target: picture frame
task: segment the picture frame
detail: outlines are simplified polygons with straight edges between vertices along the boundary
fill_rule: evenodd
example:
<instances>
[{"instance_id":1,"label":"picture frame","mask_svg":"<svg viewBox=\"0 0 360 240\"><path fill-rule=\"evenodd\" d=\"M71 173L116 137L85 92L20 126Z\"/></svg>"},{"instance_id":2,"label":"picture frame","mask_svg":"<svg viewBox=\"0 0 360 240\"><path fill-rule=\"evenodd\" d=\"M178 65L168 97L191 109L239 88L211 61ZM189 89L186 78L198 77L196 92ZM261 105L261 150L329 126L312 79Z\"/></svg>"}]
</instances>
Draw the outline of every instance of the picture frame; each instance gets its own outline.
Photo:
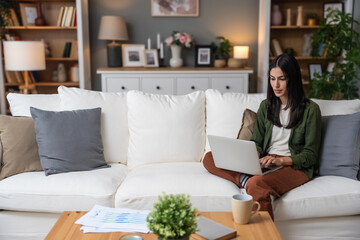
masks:
<instances>
[{"instance_id":1,"label":"picture frame","mask_svg":"<svg viewBox=\"0 0 360 240\"><path fill-rule=\"evenodd\" d=\"M19 3L20 12L23 25L24 26L35 26L35 20L37 17L37 13L36 4L34 3Z\"/></svg>"},{"instance_id":2,"label":"picture frame","mask_svg":"<svg viewBox=\"0 0 360 240\"><path fill-rule=\"evenodd\" d=\"M196 45L195 48L195 66L198 67L212 67L213 65L213 49L211 45Z\"/></svg>"},{"instance_id":3,"label":"picture frame","mask_svg":"<svg viewBox=\"0 0 360 240\"><path fill-rule=\"evenodd\" d=\"M123 66L126 67L135 67L144 66L144 55L143 53L145 49L145 45L143 44L122 44L122 56Z\"/></svg>"},{"instance_id":4,"label":"picture frame","mask_svg":"<svg viewBox=\"0 0 360 240\"><path fill-rule=\"evenodd\" d=\"M198 17L199 15L199 0L189 0L185 1L175 0L151 0L151 15L154 17Z\"/></svg>"},{"instance_id":5,"label":"picture frame","mask_svg":"<svg viewBox=\"0 0 360 240\"><path fill-rule=\"evenodd\" d=\"M158 52L156 49L145 49L143 53L144 55L144 66L147 67L159 67Z\"/></svg>"},{"instance_id":6,"label":"picture frame","mask_svg":"<svg viewBox=\"0 0 360 240\"><path fill-rule=\"evenodd\" d=\"M308 65L309 69L309 79L310 81L314 79L314 75L315 73L319 73L322 74L322 68L321 64L315 63L317 64L310 64Z\"/></svg>"},{"instance_id":7,"label":"picture frame","mask_svg":"<svg viewBox=\"0 0 360 240\"><path fill-rule=\"evenodd\" d=\"M323 16L324 18L327 17L328 13L328 11L327 11L329 8L333 10L335 10L336 9L341 11L342 13L344 10L344 6L343 2L336 3L332 2L327 2L326 4L326 1L323 5ZM329 19L329 21L330 23L332 19Z\"/></svg>"}]
</instances>

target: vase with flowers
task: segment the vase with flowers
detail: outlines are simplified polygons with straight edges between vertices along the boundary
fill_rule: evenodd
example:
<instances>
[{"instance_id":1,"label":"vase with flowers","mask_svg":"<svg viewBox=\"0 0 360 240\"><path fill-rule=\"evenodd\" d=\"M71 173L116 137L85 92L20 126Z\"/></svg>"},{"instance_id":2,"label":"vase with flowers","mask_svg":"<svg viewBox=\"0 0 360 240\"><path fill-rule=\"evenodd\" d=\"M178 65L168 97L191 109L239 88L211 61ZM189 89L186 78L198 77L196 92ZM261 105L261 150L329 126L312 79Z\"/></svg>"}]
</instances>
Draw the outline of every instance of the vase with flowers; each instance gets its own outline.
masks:
<instances>
[{"instance_id":1,"label":"vase with flowers","mask_svg":"<svg viewBox=\"0 0 360 240\"><path fill-rule=\"evenodd\" d=\"M165 41L166 45L170 46L171 50L172 56L170 60L170 66L173 67L181 67L183 64L183 60L181 57L181 53L182 47L184 47L189 48L193 46L194 42L192 38L189 34L185 32L173 31L172 35L165 39Z\"/></svg>"}]
</instances>

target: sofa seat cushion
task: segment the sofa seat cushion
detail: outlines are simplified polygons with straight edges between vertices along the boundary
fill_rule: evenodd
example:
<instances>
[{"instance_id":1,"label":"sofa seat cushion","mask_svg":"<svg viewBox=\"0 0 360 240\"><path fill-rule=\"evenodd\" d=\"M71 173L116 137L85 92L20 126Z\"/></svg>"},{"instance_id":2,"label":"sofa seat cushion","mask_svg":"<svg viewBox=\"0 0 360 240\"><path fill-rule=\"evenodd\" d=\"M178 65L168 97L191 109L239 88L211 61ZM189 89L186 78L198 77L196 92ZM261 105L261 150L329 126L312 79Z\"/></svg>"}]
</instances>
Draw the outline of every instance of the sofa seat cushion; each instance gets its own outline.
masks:
<instances>
[{"instance_id":1,"label":"sofa seat cushion","mask_svg":"<svg viewBox=\"0 0 360 240\"><path fill-rule=\"evenodd\" d=\"M128 173L127 166L120 164L112 164L110 168L106 168L88 171L63 173L45 176L43 172L33 172L23 173L12 176L0 181L0 209L23 211L46 212L81 211L85 211L89 210L96 204L113 207L114 203L114 196L117 189Z\"/></svg>"},{"instance_id":2,"label":"sofa seat cushion","mask_svg":"<svg viewBox=\"0 0 360 240\"><path fill-rule=\"evenodd\" d=\"M274 210L275 220L282 221L292 219L299 219L319 217L342 216L353 215L360 214L360 181L338 176L322 176L316 178L305 184L296 188L285 194L274 202Z\"/></svg>"},{"instance_id":3,"label":"sofa seat cushion","mask_svg":"<svg viewBox=\"0 0 360 240\"><path fill-rule=\"evenodd\" d=\"M224 179L215 176L210 173L203 167L202 163L194 162L178 162L174 163L163 163L139 166L131 170L124 181L119 188L115 197L115 207L122 207L138 209L145 209L149 210L153 208L154 201L158 200L158 196L164 192L168 194L178 194L182 193L190 195L190 199L193 205L200 211L231 211L231 199L232 195L240 193L239 188L234 184Z\"/></svg>"}]
</instances>

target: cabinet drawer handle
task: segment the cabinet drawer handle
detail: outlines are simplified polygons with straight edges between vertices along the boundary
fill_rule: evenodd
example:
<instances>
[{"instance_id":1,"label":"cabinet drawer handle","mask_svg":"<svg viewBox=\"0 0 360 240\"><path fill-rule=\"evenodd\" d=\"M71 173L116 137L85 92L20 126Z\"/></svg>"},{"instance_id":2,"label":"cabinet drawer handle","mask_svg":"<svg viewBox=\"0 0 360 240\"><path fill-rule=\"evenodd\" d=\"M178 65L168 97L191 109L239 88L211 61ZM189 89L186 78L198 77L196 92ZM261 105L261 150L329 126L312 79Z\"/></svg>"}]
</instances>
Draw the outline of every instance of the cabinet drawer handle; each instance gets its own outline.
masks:
<instances>
[{"instance_id":1,"label":"cabinet drawer handle","mask_svg":"<svg viewBox=\"0 0 360 240\"><path fill-rule=\"evenodd\" d=\"M226 89L230 89L230 85L229 87L227 84Z\"/></svg>"},{"instance_id":2,"label":"cabinet drawer handle","mask_svg":"<svg viewBox=\"0 0 360 240\"><path fill-rule=\"evenodd\" d=\"M121 89L124 90L126 89L125 86L121 86Z\"/></svg>"},{"instance_id":3,"label":"cabinet drawer handle","mask_svg":"<svg viewBox=\"0 0 360 240\"><path fill-rule=\"evenodd\" d=\"M195 86L190 86L192 87L190 88L194 90L195 88Z\"/></svg>"},{"instance_id":4,"label":"cabinet drawer handle","mask_svg":"<svg viewBox=\"0 0 360 240\"><path fill-rule=\"evenodd\" d=\"M160 86L156 86L156 89L159 90L160 90Z\"/></svg>"}]
</instances>

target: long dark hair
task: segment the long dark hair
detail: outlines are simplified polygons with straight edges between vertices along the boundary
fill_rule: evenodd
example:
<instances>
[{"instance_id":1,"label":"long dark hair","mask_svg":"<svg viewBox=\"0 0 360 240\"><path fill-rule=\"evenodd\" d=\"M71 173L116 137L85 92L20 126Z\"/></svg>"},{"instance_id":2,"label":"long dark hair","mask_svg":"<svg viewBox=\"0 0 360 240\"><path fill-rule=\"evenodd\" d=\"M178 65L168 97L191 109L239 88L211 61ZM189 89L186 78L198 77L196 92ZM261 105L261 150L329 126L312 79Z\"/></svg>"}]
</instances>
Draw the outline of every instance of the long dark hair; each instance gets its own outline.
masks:
<instances>
[{"instance_id":1,"label":"long dark hair","mask_svg":"<svg viewBox=\"0 0 360 240\"><path fill-rule=\"evenodd\" d=\"M287 54L281 54L274 59L270 64L269 69L268 79L267 98L267 104L268 112L267 117L270 122L278 127L282 127L279 116L281 105L281 100L276 96L270 83L270 71L274 68L279 67L282 71L287 79L287 87L288 95L287 108L290 108L290 119L288 125L283 127L292 128L298 125L302 120L305 107L307 102L309 101L305 94L303 87L301 76L300 68L298 63L296 59L291 55Z\"/></svg>"}]
</instances>

